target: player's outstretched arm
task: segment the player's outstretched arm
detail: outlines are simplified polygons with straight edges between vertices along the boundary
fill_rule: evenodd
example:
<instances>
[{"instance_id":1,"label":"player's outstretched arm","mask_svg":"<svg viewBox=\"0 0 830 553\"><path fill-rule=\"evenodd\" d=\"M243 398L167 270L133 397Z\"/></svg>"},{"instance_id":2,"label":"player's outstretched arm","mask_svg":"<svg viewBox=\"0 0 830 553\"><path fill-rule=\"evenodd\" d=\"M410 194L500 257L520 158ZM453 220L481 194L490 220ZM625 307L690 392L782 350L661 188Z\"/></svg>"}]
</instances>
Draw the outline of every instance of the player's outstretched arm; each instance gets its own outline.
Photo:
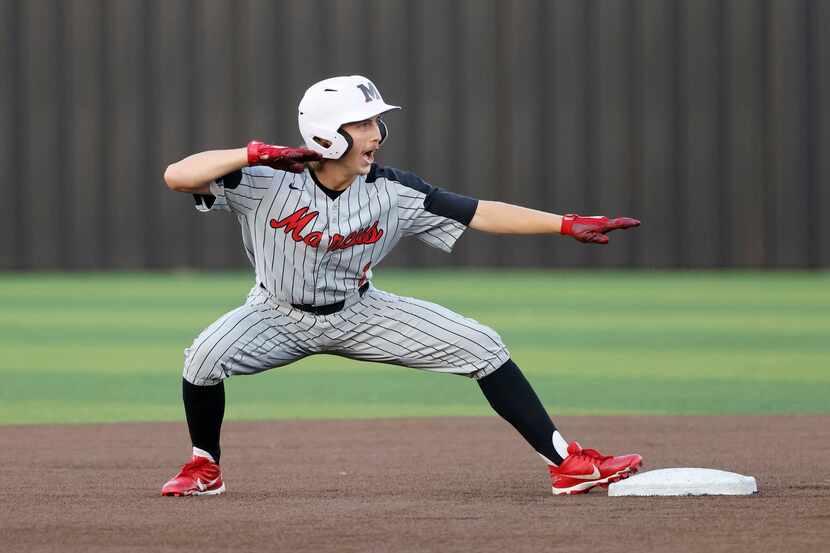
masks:
<instances>
[{"instance_id":1,"label":"player's outstretched arm","mask_svg":"<svg viewBox=\"0 0 830 553\"><path fill-rule=\"evenodd\" d=\"M294 148L270 145L257 141L252 141L244 148L206 151L194 154L168 166L163 177L169 188L181 192L207 194L210 190L210 182L247 166L258 165L265 165L278 169L295 172L302 172L306 161L315 161L321 158L320 154L305 148Z\"/></svg>"},{"instance_id":2,"label":"player's outstretched arm","mask_svg":"<svg viewBox=\"0 0 830 553\"><path fill-rule=\"evenodd\" d=\"M494 234L559 234L571 236L580 242L606 244L609 240L606 234L611 231L635 227L640 225L640 221L629 217L611 218L599 216L587 217L569 214L563 216L506 203L480 200L475 214L469 224L470 228Z\"/></svg>"}]
</instances>

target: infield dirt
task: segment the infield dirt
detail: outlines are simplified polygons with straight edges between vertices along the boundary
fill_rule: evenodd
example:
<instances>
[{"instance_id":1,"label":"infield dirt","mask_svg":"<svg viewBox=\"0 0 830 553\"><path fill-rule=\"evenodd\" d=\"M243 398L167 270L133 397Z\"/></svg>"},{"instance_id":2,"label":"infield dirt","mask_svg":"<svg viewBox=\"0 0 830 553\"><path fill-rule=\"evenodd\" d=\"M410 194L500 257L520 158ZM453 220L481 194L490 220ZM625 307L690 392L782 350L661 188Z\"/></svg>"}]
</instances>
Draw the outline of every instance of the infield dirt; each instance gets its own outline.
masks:
<instances>
[{"instance_id":1,"label":"infield dirt","mask_svg":"<svg viewBox=\"0 0 830 553\"><path fill-rule=\"evenodd\" d=\"M360 421L285 421L225 424L222 463L229 493L215 498L160 498L159 487L190 455L184 423L0 427L0 547L4 551L182 551L203 553L213 551L403 551L589 551L593 553L629 551L830 551L830 416L743 417L556 417L565 436L606 452L641 452L646 470L678 466L717 468L756 476L760 494L748 497L667 498L608 498L604 490L573 497L552 497L545 466L509 426L497 418L404 419Z\"/></svg>"}]
</instances>

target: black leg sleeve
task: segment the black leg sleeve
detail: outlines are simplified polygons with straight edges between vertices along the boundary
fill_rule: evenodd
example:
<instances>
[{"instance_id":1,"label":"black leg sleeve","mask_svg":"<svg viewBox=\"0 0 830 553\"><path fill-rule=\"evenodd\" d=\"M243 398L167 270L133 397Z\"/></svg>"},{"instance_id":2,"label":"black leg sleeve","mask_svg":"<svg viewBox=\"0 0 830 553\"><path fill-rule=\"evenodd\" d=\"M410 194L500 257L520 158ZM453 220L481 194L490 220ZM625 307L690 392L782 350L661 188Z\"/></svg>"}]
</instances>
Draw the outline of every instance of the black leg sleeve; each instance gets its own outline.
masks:
<instances>
[{"instance_id":1,"label":"black leg sleeve","mask_svg":"<svg viewBox=\"0 0 830 553\"><path fill-rule=\"evenodd\" d=\"M517 430L536 451L558 465L563 461L553 446L552 438L556 428L538 397L518 367L512 360L509 360L497 370L478 381L480 388L494 410Z\"/></svg>"},{"instance_id":2,"label":"black leg sleeve","mask_svg":"<svg viewBox=\"0 0 830 553\"><path fill-rule=\"evenodd\" d=\"M193 446L206 451L219 463L220 455L220 431L223 419L225 406L225 392L223 383L211 386L196 386L182 378L182 394L188 427Z\"/></svg>"}]
</instances>

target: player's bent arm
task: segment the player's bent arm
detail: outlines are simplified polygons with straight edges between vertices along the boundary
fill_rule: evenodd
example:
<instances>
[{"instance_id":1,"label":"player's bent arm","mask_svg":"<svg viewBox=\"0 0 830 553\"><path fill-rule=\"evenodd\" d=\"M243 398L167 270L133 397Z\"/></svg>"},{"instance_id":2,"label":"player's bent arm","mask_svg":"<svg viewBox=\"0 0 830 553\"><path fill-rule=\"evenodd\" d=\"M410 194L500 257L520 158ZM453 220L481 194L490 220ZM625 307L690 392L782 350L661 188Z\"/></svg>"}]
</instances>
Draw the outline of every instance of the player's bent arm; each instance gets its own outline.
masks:
<instances>
[{"instance_id":1,"label":"player's bent arm","mask_svg":"<svg viewBox=\"0 0 830 553\"><path fill-rule=\"evenodd\" d=\"M640 220L624 217L610 219L603 216L584 216L569 214L562 216L505 203L490 201L479 201L474 215L469 224L471 228L495 234L559 234L571 236L580 242L600 244L607 244L609 240L606 234L611 231L632 228L640 225Z\"/></svg>"},{"instance_id":2,"label":"player's bent arm","mask_svg":"<svg viewBox=\"0 0 830 553\"><path fill-rule=\"evenodd\" d=\"M181 192L200 194L209 194L211 182L248 165L248 154L246 148L223 150L212 150L194 154L168 166L164 174L164 180L170 189Z\"/></svg>"},{"instance_id":3,"label":"player's bent arm","mask_svg":"<svg viewBox=\"0 0 830 553\"><path fill-rule=\"evenodd\" d=\"M245 148L206 151L189 156L169 166L165 172L164 179L170 189L186 193L205 194L210 193L210 182L252 165L265 165L275 169L300 173L304 171L305 163L322 159L319 153L303 147L298 148L270 145L255 140L248 143Z\"/></svg>"},{"instance_id":4,"label":"player's bent arm","mask_svg":"<svg viewBox=\"0 0 830 553\"><path fill-rule=\"evenodd\" d=\"M527 208L502 202L479 200L475 214L470 222L469 227L480 231L496 234L560 234L562 219L560 215Z\"/></svg>"}]
</instances>

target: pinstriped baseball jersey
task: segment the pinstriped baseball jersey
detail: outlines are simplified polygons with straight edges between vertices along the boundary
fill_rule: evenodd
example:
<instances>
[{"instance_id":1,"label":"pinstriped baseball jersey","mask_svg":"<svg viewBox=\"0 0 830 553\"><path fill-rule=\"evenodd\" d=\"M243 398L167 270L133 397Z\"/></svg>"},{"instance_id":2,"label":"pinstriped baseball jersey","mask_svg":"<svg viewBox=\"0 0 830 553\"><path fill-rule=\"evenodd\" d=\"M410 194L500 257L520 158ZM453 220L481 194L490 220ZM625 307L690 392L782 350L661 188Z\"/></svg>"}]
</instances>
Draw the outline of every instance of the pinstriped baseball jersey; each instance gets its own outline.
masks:
<instances>
[{"instance_id":1,"label":"pinstriped baseball jersey","mask_svg":"<svg viewBox=\"0 0 830 553\"><path fill-rule=\"evenodd\" d=\"M414 174L373 165L367 177L359 177L339 196L323 188L308 169L299 175L260 167L247 168L211 183L212 196L197 196L197 208L202 211L227 210L236 214L242 227L243 242L256 274L256 282L244 305L228 313L204 330L185 351L184 378L196 385L211 385L235 374L253 374L290 363L307 355L331 353L362 360L397 364L430 371L460 374L479 379L493 372L510 358L498 334L487 326L438 305L377 290L370 283L373 269L402 237L415 236L430 245L449 252L475 213L478 201L432 187ZM307 306L326 306L344 302L337 312L322 315L309 313Z\"/></svg>"},{"instance_id":2,"label":"pinstriped baseball jersey","mask_svg":"<svg viewBox=\"0 0 830 553\"><path fill-rule=\"evenodd\" d=\"M236 214L242 228L243 242L256 273L256 281L275 298L290 304L325 305L340 301L372 278L372 270L404 236L414 236L430 245L449 252L474 214L478 201L433 187L412 173L374 165L367 176L359 176L338 198L332 199L322 190L309 170L297 175L264 167L249 167L213 182L210 187L213 197L197 196L197 210L228 210Z\"/></svg>"}]
</instances>

